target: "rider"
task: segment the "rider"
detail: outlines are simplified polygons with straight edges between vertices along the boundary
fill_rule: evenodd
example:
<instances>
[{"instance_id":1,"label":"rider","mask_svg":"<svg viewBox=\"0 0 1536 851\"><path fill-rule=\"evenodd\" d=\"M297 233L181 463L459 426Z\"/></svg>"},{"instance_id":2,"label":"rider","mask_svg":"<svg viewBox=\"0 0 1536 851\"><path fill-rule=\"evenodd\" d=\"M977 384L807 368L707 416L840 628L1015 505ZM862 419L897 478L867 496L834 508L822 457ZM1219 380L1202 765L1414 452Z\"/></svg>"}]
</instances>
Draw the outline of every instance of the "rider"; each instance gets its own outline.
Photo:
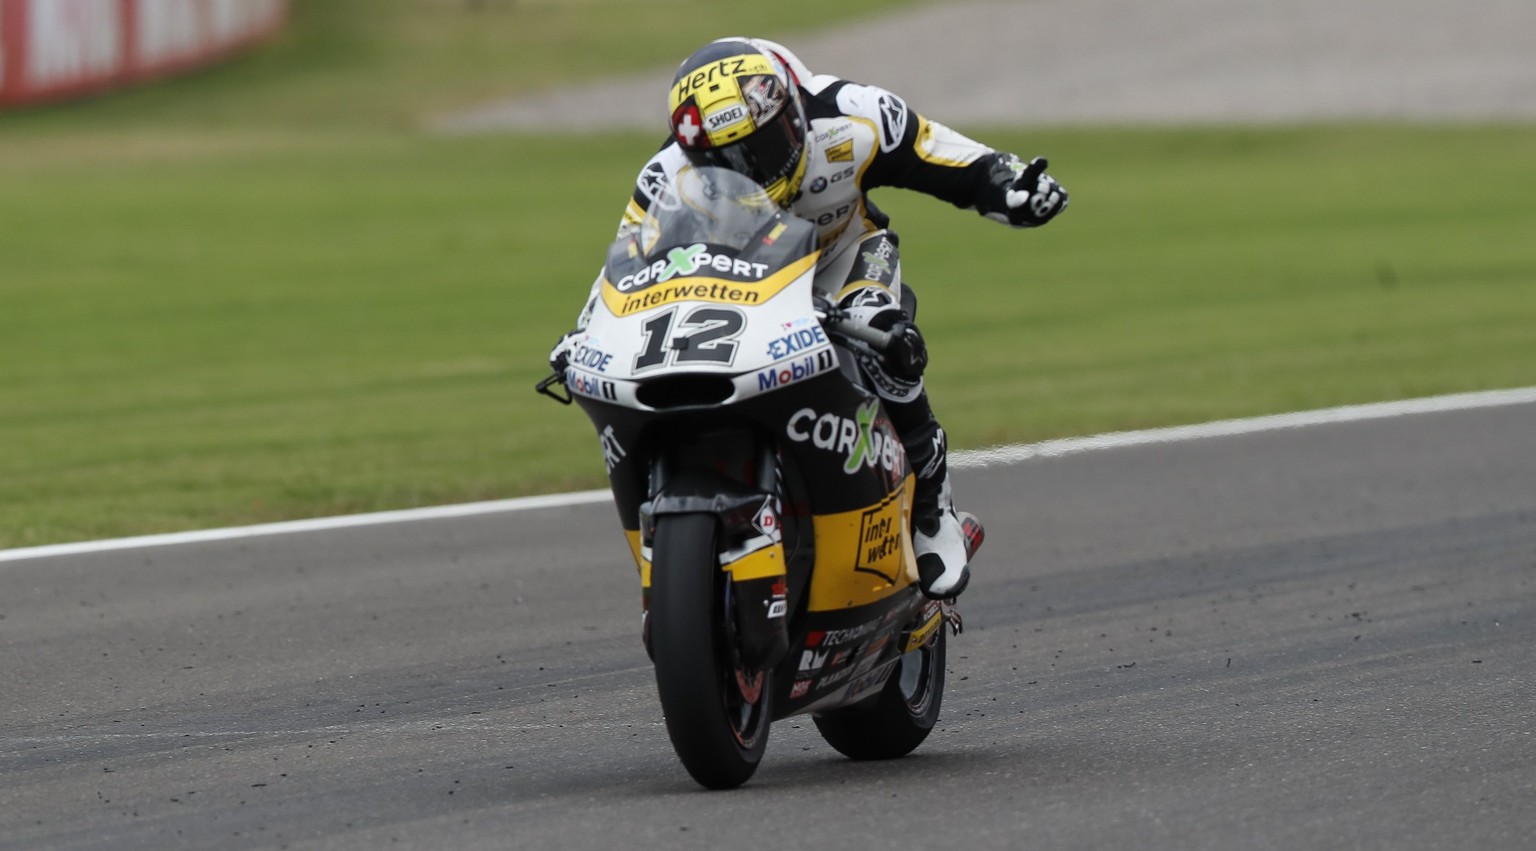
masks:
<instances>
[{"instance_id":1,"label":"rider","mask_svg":"<svg viewBox=\"0 0 1536 851\"><path fill-rule=\"evenodd\" d=\"M968 557L980 537L980 525L954 511L946 462L947 440L929 405L922 379L928 353L915 324L916 297L901 281L896 235L865 193L874 187L891 186L917 190L1015 227L1041 226L1066 208L1069 194L1045 172L1042 157L1026 164L1013 154L996 151L911 110L903 100L885 89L810 72L796 56L778 43L754 38L725 38L708 44L684 61L674 77L669 100L671 137L642 169L620 225L621 237L639 226L648 208L679 169L692 163L727 167L755 179L777 203L818 226L821 251L814 288L851 318L892 333L892 343L881 356L860 354L862 369L885 404L917 476L912 532L921 589L932 598L954 597L969 581ZM561 360L571 339L569 335L551 354L552 364ZM585 328L594 302L590 300L577 325Z\"/></svg>"}]
</instances>

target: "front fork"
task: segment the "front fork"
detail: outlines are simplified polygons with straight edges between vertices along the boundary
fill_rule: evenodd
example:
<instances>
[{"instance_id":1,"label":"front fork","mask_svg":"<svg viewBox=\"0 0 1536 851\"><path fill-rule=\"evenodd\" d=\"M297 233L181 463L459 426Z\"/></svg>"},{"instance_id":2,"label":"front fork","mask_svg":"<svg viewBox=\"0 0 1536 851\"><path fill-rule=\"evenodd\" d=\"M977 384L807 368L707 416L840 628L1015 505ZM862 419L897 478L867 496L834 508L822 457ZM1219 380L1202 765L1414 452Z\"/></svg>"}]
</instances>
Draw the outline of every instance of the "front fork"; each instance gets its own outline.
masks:
<instances>
[{"instance_id":1,"label":"front fork","mask_svg":"<svg viewBox=\"0 0 1536 851\"><path fill-rule=\"evenodd\" d=\"M736 433L656 457L650 472L649 499L639 507L642 578L646 583L655 565L645 558L651 551L656 519L671 514L709 514L716 518L717 565L725 575L723 627L745 671L770 670L788 652L788 611L787 562L780 523L777 460L770 448L758 448L750 459L740 458L742 447L756 444ZM752 472L750 482L724 474L719 468L741 470L744 466ZM650 653L648 605L642 620L642 639ZM700 459L722 459L706 466Z\"/></svg>"}]
</instances>

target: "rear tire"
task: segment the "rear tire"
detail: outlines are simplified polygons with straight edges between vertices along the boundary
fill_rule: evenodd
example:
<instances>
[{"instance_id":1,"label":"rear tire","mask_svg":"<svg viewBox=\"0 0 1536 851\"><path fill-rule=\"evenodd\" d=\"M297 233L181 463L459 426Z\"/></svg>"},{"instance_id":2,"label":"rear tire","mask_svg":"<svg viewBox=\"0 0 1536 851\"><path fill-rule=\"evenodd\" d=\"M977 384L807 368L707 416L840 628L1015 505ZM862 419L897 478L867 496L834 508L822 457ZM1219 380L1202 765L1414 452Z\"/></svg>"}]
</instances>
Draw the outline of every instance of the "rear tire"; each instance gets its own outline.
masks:
<instances>
[{"instance_id":1,"label":"rear tire","mask_svg":"<svg viewBox=\"0 0 1536 851\"><path fill-rule=\"evenodd\" d=\"M905 756L919 746L930 733L939 716L945 679L946 637L945 625L941 623L934 639L926 645L904 655L874 703L868 706L852 707L814 715L813 720L824 740L842 754L856 760L881 760Z\"/></svg>"},{"instance_id":2,"label":"rear tire","mask_svg":"<svg viewBox=\"0 0 1536 851\"><path fill-rule=\"evenodd\" d=\"M669 737L681 762L696 781L710 789L734 788L745 782L755 771L766 748L771 717L769 677L764 673L756 674L757 694L742 694L739 658L728 637L732 634L727 598L729 585L715 558L716 519L704 513L659 516L654 539L649 606L649 618L657 684Z\"/></svg>"}]
</instances>

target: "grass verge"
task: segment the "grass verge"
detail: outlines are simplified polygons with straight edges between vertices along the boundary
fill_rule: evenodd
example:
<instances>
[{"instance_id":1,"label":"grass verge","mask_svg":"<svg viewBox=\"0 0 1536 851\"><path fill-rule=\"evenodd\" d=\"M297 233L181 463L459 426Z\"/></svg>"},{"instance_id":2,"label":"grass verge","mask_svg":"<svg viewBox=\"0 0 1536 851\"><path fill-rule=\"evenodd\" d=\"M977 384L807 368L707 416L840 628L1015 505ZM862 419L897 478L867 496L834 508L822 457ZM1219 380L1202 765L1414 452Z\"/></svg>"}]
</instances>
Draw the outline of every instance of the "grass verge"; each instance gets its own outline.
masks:
<instances>
[{"instance_id":1,"label":"grass verge","mask_svg":"<svg viewBox=\"0 0 1536 851\"><path fill-rule=\"evenodd\" d=\"M0 118L0 548L597 487L603 470L585 418L533 395L548 346L569 324L595 272L637 167L659 140L648 136L430 139L410 131L403 117L446 90L472 101L483 73L441 59L458 30L432 31L431 8L468 16L473 4L387 2L365 23L343 2L299 4L303 27L279 48L222 72L92 103ZM1015 232L925 197L885 189L874 196L902 233L904 271L923 296L922 323L934 351L930 391L955 445L964 447L1531 383L1536 375L1536 198L1536 127L1321 126L1285 129L962 130L1025 155L1046 154L1074 197L1070 212L1042 231ZM565 12L613 7L590 2L527 4L549 33ZM435 62L439 69L385 97L361 78L403 79ZM569 71L573 60L540 42L532 60ZM657 50L685 51L706 34L686 31ZM595 63L652 61L580 51Z\"/></svg>"}]
</instances>

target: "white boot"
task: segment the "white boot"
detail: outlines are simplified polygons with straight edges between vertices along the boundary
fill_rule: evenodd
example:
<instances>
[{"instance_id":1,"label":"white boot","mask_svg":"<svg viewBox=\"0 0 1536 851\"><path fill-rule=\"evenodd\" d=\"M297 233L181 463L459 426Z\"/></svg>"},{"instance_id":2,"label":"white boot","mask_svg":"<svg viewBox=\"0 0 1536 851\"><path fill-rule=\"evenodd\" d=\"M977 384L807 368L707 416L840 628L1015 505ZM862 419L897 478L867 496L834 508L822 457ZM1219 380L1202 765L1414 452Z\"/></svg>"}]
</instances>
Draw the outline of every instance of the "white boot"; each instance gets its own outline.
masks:
<instances>
[{"instance_id":1,"label":"white boot","mask_svg":"<svg viewBox=\"0 0 1536 851\"><path fill-rule=\"evenodd\" d=\"M985 537L980 522L971 514L954 510L950 497L949 479L946 474L940 485L936 506L914 518L913 540L921 590L926 596L936 599L953 598L964 590L970 578L968 562Z\"/></svg>"}]
</instances>

